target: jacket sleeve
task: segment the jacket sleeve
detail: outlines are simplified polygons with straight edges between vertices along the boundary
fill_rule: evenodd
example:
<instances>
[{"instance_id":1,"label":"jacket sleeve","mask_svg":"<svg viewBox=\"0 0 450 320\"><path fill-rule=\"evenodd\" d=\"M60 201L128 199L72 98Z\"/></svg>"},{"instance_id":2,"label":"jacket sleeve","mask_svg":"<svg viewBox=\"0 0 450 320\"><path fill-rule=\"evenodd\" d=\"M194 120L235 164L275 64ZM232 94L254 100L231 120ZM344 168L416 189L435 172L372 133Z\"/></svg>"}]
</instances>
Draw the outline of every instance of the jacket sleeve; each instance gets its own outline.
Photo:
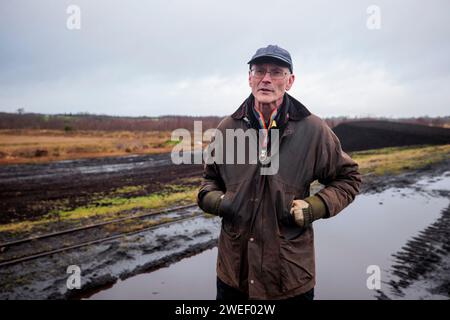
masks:
<instances>
[{"instance_id":1,"label":"jacket sleeve","mask_svg":"<svg viewBox=\"0 0 450 320\"><path fill-rule=\"evenodd\" d=\"M322 122L322 127L319 134L316 152L316 161L314 169L314 176L325 187L316 194L322 199L326 206L327 210L327 214L325 218L331 217L337 214L354 200L355 196L360 192L361 180L361 175L358 171L358 164L347 154L342 150L340 142L338 138L325 122Z\"/></svg>"},{"instance_id":2,"label":"jacket sleeve","mask_svg":"<svg viewBox=\"0 0 450 320\"><path fill-rule=\"evenodd\" d=\"M225 192L225 188L224 183L220 176L217 165L214 163L212 164L205 164L202 179L201 185L197 197L197 201L200 207L202 198L210 191L220 191Z\"/></svg>"},{"instance_id":3,"label":"jacket sleeve","mask_svg":"<svg viewBox=\"0 0 450 320\"><path fill-rule=\"evenodd\" d=\"M208 192L215 191L220 191L224 193L226 191L225 184L220 174L218 165L214 162L208 161L210 159L206 159L205 163L203 173L201 185L197 197L197 203L199 207L203 209L202 201L204 197ZM209 146L210 147L213 142L213 137ZM214 155L214 153L211 154Z\"/></svg>"}]
</instances>

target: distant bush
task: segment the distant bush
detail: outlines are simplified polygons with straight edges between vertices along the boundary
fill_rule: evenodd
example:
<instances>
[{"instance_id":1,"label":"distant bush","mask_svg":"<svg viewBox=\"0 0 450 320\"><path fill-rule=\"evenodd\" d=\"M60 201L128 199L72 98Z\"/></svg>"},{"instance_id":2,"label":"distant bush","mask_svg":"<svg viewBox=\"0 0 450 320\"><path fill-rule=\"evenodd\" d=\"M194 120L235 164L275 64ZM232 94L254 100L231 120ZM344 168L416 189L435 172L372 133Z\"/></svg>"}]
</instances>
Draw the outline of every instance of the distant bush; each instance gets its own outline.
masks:
<instances>
[{"instance_id":1,"label":"distant bush","mask_svg":"<svg viewBox=\"0 0 450 320\"><path fill-rule=\"evenodd\" d=\"M24 148L23 148L15 150L11 155L14 157L29 158L41 157L44 157L48 155L48 150L44 149Z\"/></svg>"},{"instance_id":2,"label":"distant bush","mask_svg":"<svg viewBox=\"0 0 450 320\"><path fill-rule=\"evenodd\" d=\"M194 121L202 121L202 126L203 130L216 127L222 118L213 116L207 117L180 116L142 117L123 117L100 115L83 114L71 115L72 114L51 115L27 113L23 114L11 113L4 113L0 112L0 129L37 129L62 130L66 132L70 132L75 130L116 131L171 131L180 128L184 128L189 130L193 130Z\"/></svg>"},{"instance_id":3,"label":"distant bush","mask_svg":"<svg viewBox=\"0 0 450 320\"><path fill-rule=\"evenodd\" d=\"M45 149L36 149L34 153L34 156L37 157L43 157L48 155L48 151Z\"/></svg>"},{"instance_id":4,"label":"distant bush","mask_svg":"<svg viewBox=\"0 0 450 320\"><path fill-rule=\"evenodd\" d=\"M0 112L0 129L37 129L60 130L67 132L74 130L117 131L172 131L179 128L184 128L188 130L193 130L194 121L202 121L202 129L205 130L212 128L216 128L223 117L213 116L171 116L149 117L124 117L90 114L86 113L50 115L43 114L25 113L21 114ZM327 124L333 128L342 123L366 120L380 120L400 122L424 125L438 127L450 127L450 117L424 117L397 119L383 118L353 118L346 116L338 117L324 118Z\"/></svg>"},{"instance_id":5,"label":"distant bush","mask_svg":"<svg viewBox=\"0 0 450 320\"><path fill-rule=\"evenodd\" d=\"M66 149L66 153L69 154L74 154L93 153L97 153L102 151L102 147L101 146L89 145L81 145L77 146L73 146Z\"/></svg>"}]
</instances>

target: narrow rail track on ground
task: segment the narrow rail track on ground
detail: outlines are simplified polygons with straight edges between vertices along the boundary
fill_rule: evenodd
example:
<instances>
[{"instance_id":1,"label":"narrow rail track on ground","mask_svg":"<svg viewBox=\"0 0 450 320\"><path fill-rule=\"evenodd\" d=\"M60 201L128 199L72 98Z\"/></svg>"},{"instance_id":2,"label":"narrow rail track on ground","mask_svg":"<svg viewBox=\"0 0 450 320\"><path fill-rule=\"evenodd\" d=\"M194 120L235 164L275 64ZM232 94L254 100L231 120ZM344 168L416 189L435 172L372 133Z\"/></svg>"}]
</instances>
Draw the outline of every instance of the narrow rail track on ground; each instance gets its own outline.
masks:
<instances>
[{"instance_id":1,"label":"narrow rail track on ground","mask_svg":"<svg viewBox=\"0 0 450 320\"><path fill-rule=\"evenodd\" d=\"M204 215L203 213L196 213L164 220L163 218L151 225L125 232L119 232L115 234L100 237L95 239L77 242L72 244L66 245L56 248L52 248L38 252L33 252L19 256L14 256L10 258L1 259L2 255L9 250L26 245L31 245L35 246L39 241L43 241L54 238L63 237L70 234L75 234L78 232L83 232L90 229L94 229L134 220L143 220L150 217L161 216L180 211L197 207L196 203L191 205L179 206L163 210L149 212L98 223L88 225L36 236L3 243L0 244L0 268L21 262L30 260L69 250L91 245L123 237L158 228L164 226L192 219Z\"/></svg>"}]
</instances>

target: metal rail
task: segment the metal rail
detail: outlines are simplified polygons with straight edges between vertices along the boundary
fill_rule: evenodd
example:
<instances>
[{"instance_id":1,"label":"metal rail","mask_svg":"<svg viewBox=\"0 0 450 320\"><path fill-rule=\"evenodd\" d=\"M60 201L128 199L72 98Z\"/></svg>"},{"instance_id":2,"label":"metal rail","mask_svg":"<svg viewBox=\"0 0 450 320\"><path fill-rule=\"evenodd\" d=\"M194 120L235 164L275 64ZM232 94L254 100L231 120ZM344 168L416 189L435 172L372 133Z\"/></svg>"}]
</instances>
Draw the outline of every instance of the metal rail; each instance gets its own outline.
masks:
<instances>
[{"instance_id":1,"label":"metal rail","mask_svg":"<svg viewBox=\"0 0 450 320\"><path fill-rule=\"evenodd\" d=\"M148 227L137 230L126 232L111 236L89 241L82 242L77 244L64 247L52 250L42 252L22 257L15 259L6 260L0 263L0 267L2 267L42 257L69 250L91 245L107 241L116 239L130 235L138 233L155 229L165 225L168 225L182 221L186 221L203 215L203 213L198 213L190 216L181 218L175 219L171 221L164 222Z\"/></svg>"},{"instance_id":2,"label":"metal rail","mask_svg":"<svg viewBox=\"0 0 450 320\"><path fill-rule=\"evenodd\" d=\"M124 221L132 219L141 218L174 211L185 209L197 206L196 204L190 204L192 205L180 206L171 208L142 214L134 215L128 217L120 218L99 223L90 224L85 226L73 228L55 232L42 235L34 236L26 238L8 242L0 243L0 248L3 248L24 243L28 242L61 235L88 229L106 225L110 224Z\"/></svg>"}]
</instances>

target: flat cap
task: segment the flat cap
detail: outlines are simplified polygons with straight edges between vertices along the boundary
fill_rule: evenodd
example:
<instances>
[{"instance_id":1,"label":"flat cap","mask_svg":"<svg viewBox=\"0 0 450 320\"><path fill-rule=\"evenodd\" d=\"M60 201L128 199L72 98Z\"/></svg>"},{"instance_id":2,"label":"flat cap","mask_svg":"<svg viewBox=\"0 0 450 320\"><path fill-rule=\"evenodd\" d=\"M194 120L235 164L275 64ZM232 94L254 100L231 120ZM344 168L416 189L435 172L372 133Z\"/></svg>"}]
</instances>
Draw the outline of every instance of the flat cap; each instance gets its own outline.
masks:
<instances>
[{"instance_id":1,"label":"flat cap","mask_svg":"<svg viewBox=\"0 0 450 320\"><path fill-rule=\"evenodd\" d=\"M258 61L259 60L264 60L264 58L273 59L279 60L280 61L288 66L291 72L293 71L293 65L290 53L286 50L276 45L267 45L269 46L263 48L259 48L248 63L249 64L251 64Z\"/></svg>"}]
</instances>

